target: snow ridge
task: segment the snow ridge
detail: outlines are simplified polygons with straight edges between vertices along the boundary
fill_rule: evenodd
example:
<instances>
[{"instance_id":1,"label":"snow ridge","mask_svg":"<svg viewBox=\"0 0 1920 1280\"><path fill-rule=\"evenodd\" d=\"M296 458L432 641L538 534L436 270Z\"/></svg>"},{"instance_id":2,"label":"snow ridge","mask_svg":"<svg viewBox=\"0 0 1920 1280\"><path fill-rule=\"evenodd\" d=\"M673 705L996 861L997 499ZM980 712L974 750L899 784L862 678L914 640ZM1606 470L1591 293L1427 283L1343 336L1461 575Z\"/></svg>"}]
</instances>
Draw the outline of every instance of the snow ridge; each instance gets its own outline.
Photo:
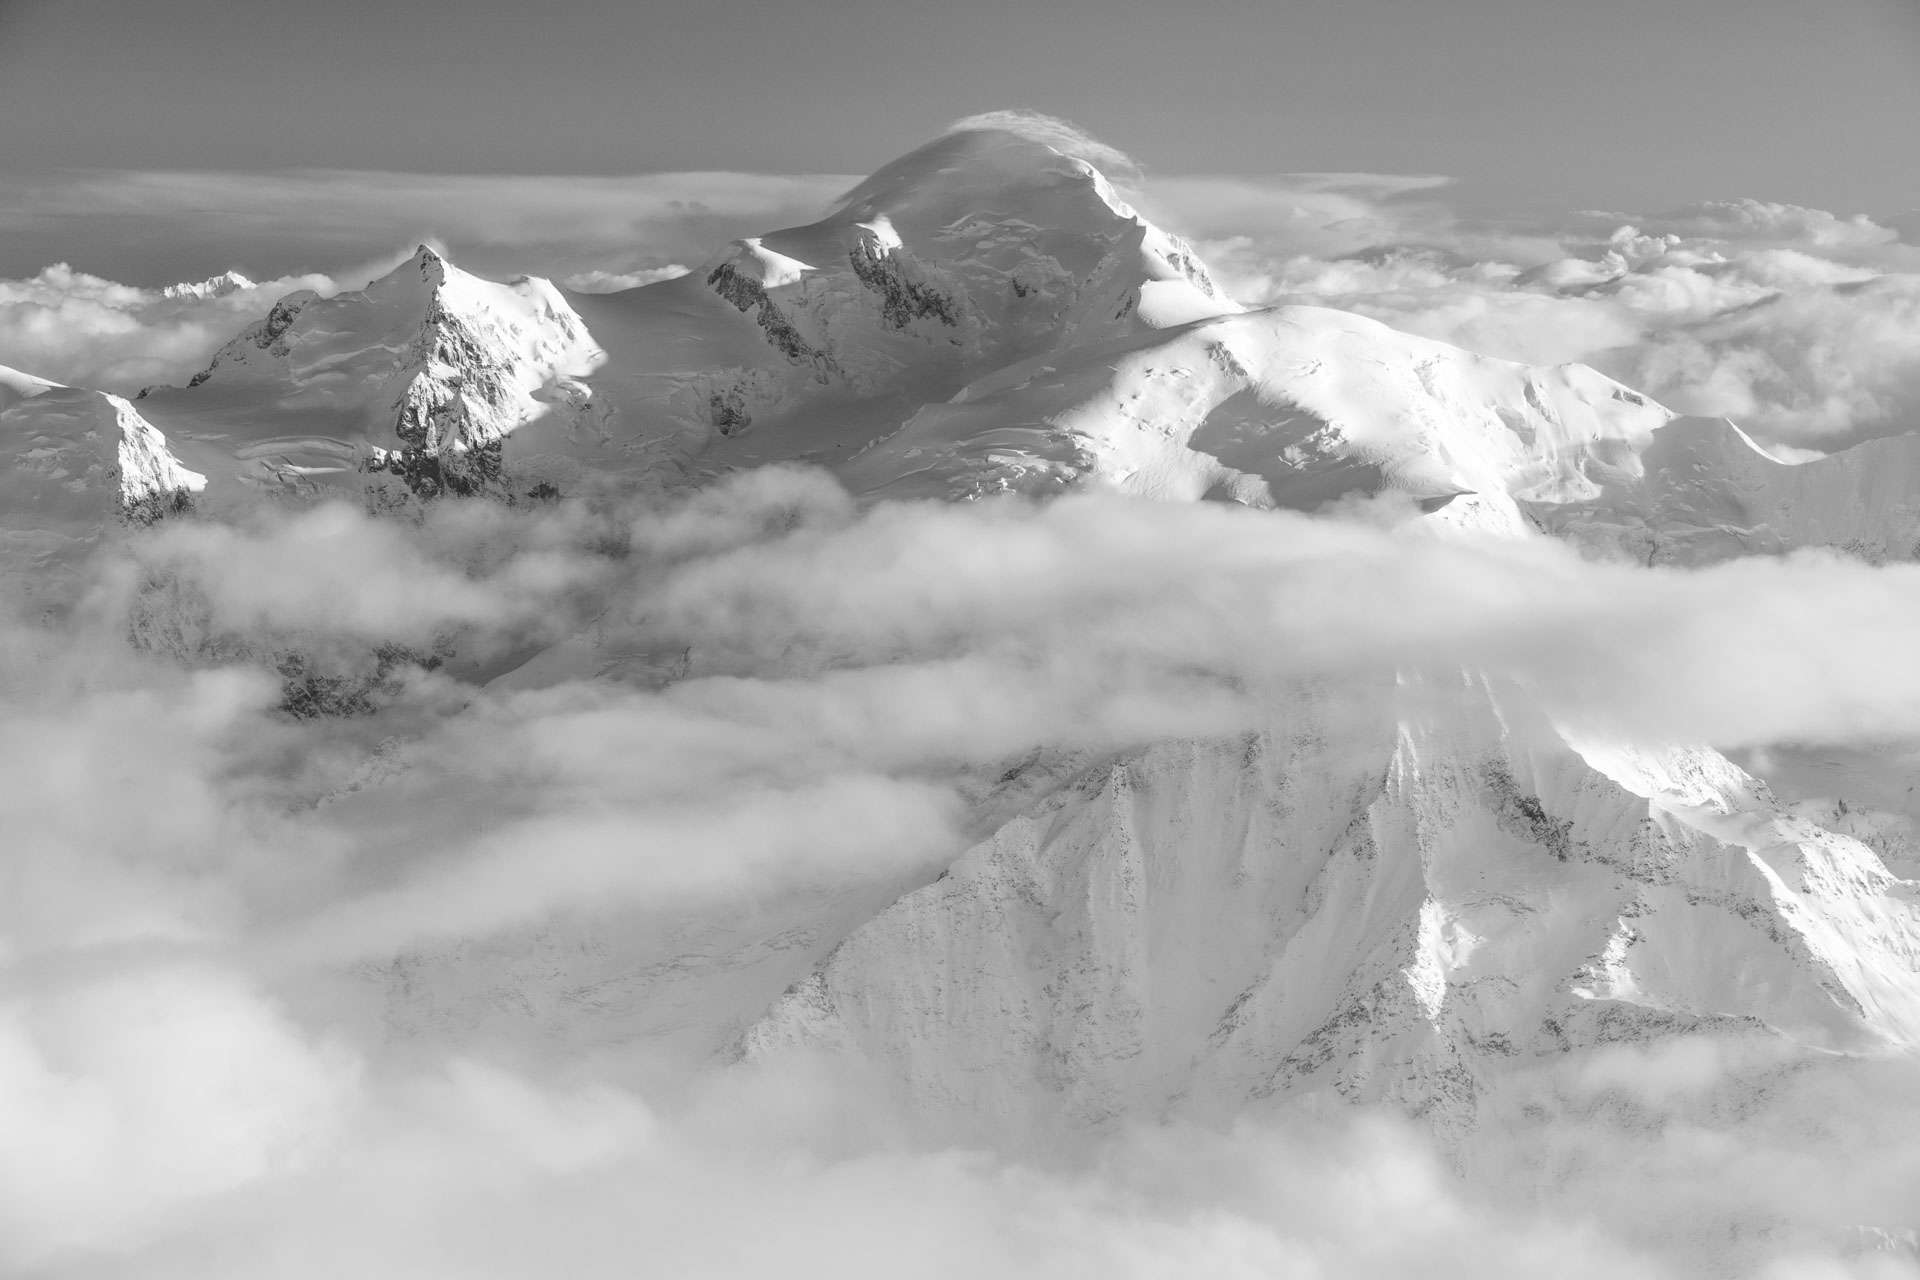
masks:
<instances>
[{"instance_id":1,"label":"snow ridge","mask_svg":"<svg viewBox=\"0 0 1920 1280\"><path fill-rule=\"evenodd\" d=\"M1450 1130L1471 1127L1482 1094L1512 1065L1570 1049L1700 1030L1767 1032L1831 1050L1914 1044L1920 1039L1920 910L1867 846L1788 816L1754 780L1708 750L1645 755L1572 743L1508 694L1474 681L1479 711L1446 720L1395 711L1392 680L1381 681L1363 737L1309 689L1275 712L1273 727L1241 738L1162 743L1091 770L854 933L741 1038L749 1058L798 1046L856 1052L878 1062L926 1109L1040 1130L1148 1114L1224 1119L1268 1096L1322 1088L1356 1101L1389 1101Z\"/></svg>"},{"instance_id":2,"label":"snow ridge","mask_svg":"<svg viewBox=\"0 0 1920 1280\"><path fill-rule=\"evenodd\" d=\"M169 299L188 299L205 300L222 297L255 288L255 282L235 271L229 271L198 282L184 282L164 287L161 291L163 297Z\"/></svg>"}]
</instances>

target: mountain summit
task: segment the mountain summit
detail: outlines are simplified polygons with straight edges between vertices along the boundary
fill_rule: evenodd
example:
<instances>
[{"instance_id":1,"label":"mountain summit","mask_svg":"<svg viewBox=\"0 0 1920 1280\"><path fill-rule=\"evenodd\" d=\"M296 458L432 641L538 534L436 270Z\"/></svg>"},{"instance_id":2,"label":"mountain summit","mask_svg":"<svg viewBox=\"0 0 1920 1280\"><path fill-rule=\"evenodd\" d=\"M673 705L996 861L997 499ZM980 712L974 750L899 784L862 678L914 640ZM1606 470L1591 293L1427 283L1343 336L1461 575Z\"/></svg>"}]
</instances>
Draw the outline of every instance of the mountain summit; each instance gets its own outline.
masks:
<instances>
[{"instance_id":1,"label":"mountain summit","mask_svg":"<svg viewBox=\"0 0 1920 1280\"><path fill-rule=\"evenodd\" d=\"M500 443L509 432L546 411L537 394L602 358L578 317L553 285L530 277L499 285L461 271L424 244L411 257L361 290L323 298L309 290L289 295L222 349L184 390L149 390L143 401L172 437L221 481L304 486L390 472L416 493L476 492L497 477Z\"/></svg>"}]
</instances>

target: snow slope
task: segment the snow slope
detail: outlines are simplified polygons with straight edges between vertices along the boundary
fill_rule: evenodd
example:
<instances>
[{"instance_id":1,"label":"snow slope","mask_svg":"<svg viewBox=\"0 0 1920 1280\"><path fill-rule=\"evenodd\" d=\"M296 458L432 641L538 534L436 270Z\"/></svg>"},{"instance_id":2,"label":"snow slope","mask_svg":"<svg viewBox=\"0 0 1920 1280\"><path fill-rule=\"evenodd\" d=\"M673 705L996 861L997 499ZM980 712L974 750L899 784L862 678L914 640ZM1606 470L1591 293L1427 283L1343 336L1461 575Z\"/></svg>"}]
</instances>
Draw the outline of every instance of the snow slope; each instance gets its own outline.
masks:
<instances>
[{"instance_id":1,"label":"snow slope","mask_svg":"<svg viewBox=\"0 0 1920 1280\"><path fill-rule=\"evenodd\" d=\"M90 526L113 514L136 515L140 509L203 489L206 478L186 468L171 451L167 439L126 400L115 395L66 386L0 366L0 518L9 528L66 530Z\"/></svg>"},{"instance_id":2,"label":"snow slope","mask_svg":"<svg viewBox=\"0 0 1920 1280\"><path fill-rule=\"evenodd\" d=\"M983 130L950 134L884 167L848 194L836 212L819 222L742 241L694 273L759 326L792 361L868 396L905 382L925 386L1051 349L1081 346L1238 308L1225 297L1187 245L1142 220L1090 164L1015 133Z\"/></svg>"},{"instance_id":3,"label":"snow slope","mask_svg":"<svg viewBox=\"0 0 1920 1280\"><path fill-rule=\"evenodd\" d=\"M949 403L922 410L897 434L855 458L845 470L857 489L895 496L966 496L1002 490L1045 491L1081 482L1164 499L1222 498L1262 506L1310 508L1348 491L1394 489L1437 502L1465 492L1557 502L1599 495L1603 485L1636 472L1635 457L1672 416L1664 408L1581 365L1536 368L1485 357L1397 331L1350 313L1310 307L1284 307L1208 319L1110 344L1021 362L968 386Z\"/></svg>"},{"instance_id":4,"label":"snow slope","mask_svg":"<svg viewBox=\"0 0 1920 1280\"><path fill-rule=\"evenodd\" d=\"M413 257L363 290L324 299L308 291L277 301L268 316L231 341L184 389L149 389L142 406L217 485L264 484L298 489L356 481L361 473L388 473L421 494L482 489L498 475L499 444L510 431L547 411L545 397L604 358L578 317L553 285L530 277L499 285L461 271L423 245Z\"/></svg>"},{"instance_id":5,"label":"snow slope","mask_svg":"<svg viewBox=\"0 0 1920 1280\"><path fill-rule=\"evenodd\" d=\"M1479 1098L1509 1066L1572 1048L1698 1030L1765 1030L1825 1049L1859 1049L1920 1041L1920 908L1866 845L1789 816L1751 779L1710 751L1639 752L1570 741L1513 697L1466 677L1460 715L1407 714L1383 676L1364 714L1306 689L1274 710L1270 729L1233 740L1167 742L1091 770L850 936L742 1039L749 1056L797 1046L853 1052L880 1064L923 1109L1029 1130L1173 1113L1225 1119L1266 1097L1312 1088L1401 1106L1446 1128L1471 1125Z\"/></svg>"},{"instance_id":6,"label":"snow slope","mask_svg":"<svg viewBox=\"0 0 1920 1280\"><path fill-rule=\"evenodd\" d=\"M1650 563L1696 564L1738 555L1776 553L1802 547L1829 547L1876 562L1914 558L1920 551L1920 435L1879 438L1813 461L1792 465L1774 458L1731 423L1721 419L1683 418L1662 429L1640 456L1640 472L1611 475L1600 492L1577 502L1529 508L1544 527L1579 544L1623 552Z\"/></svg>"},{"instance_id":7,"label":"snow slope","mask_svg":"<svg viewBox=\"0 0 1920 1280\"><path fill-rule=\"evenodd\" d=\"M166 438L123 397L73 388L0 366L0 571L12 587L40 605L58 600L74 564L115 521L149 522L203 489L207 478L185 466L172 451Z\"/></svg>"}]
</instances>

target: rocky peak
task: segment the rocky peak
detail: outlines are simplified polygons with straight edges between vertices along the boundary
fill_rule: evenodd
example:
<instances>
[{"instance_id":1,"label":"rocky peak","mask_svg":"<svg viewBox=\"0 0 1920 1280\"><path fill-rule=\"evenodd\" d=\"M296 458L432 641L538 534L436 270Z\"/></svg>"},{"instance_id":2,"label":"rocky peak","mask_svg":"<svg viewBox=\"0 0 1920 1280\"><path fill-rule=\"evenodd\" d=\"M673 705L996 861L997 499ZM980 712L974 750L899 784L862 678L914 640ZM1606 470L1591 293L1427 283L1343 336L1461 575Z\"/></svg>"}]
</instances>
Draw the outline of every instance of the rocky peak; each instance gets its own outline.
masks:
<instances>
[{"instance_id":1,"label":"rocky peak","mask_svg":"<svg viewBox=\"0 0 1920 1280\"><path fill-rule=\"evenodd\" d=\"M310 483L305 477L354 471L396 474L418 494L475 490L499 474L499 443L506 433L547 412L543 389L603 359L580 317L548 281L525 276L505 285L463 272L432 246L424 245L364 288L325 298L309 290L288 295L219 352L188 387L221 387L288 411L282 424L252 413L246 426L256 437L235 470ZM155 411L223 412L227 396L205 409L164 391L156 399Z\"/></svg>"},{"instance_id":2,"label":"rocky peak","mask_svg":"<svg viewBox=\"0 0 1920 1280\"><path fill-rule=\"evenodd\" d=\"M196 282L184 282L164 287L161 291L163 297L170 299L207 299L223 297L257 287L254 281L235 271L228 271L220 275Z\"/></svg>"},{"instance_id":3,"label":"rocky peak","mask_svg":"<svg viewBox=\"0 0 1920 1280\"><path fill-rule=\"evenodd\" d=\"M436 289L445 284L450 264L443 256L431 247L423 243L417 246L415 253L404 266L417 270L423 282Z\"/></svg>"}]
</instances>

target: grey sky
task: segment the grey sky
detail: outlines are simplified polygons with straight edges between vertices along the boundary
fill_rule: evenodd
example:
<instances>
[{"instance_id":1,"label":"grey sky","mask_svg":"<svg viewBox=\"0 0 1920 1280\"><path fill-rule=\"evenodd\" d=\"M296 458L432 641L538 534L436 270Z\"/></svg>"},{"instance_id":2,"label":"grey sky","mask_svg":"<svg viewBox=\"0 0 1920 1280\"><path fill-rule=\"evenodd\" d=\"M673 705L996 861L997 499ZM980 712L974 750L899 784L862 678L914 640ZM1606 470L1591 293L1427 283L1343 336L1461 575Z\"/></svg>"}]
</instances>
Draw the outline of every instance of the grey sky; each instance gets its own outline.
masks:
<instances>
[{"instance_id":1,"label":"grey sky","mask_svg":"<svg viewBox=\"0 0 1920 1280\"><path fill-rule=\"evenodd\" d=\"M1913 0L1110 0L720 0L425 3L421 0L261 0L0 0L0 168L21 173L55 166L240 169L315 166L450 172L622 173L684 168L841 172L869 170L959 116L1003 106L1026 106L1073 119L1162 172L1259 172L1326 169L1450 173L1488 201L1650 206L1741 195L1888 214L1920 205L1911 123L1920 116L1920 9Z\"/></svg>"},{"instance_id":2,"label":"grey sky","mask_svg":"<svg viewBox=\"0 0 1920 1280\"><path fill-rule=\"evenodd\" d=\"M1295 0L787 0L544 0L543 4L409 0L0 0L0 279L27 276L53 261L147 286L237 266L259 275L348 270L437 236L480 271L632 270L701 257L728 238L811 216L844 175L868 172L968 114L1017 106L1071 118L1144 164L1150 197L1168 192L1172 175L1264 175L1303 171L1449 174L1457 182L1439 198L1471 216L1542 226L1575 208L1641 213L1744 195L1909 223L1920 199L1911 124L1920 117L1920 0ZM803 177L744 190L664 175L695 169ZM431 177L457 175L605 175L612 183L500 184ZM1160 207L1176 229L1200 229Z\"/></svg>"}]
</instances>

